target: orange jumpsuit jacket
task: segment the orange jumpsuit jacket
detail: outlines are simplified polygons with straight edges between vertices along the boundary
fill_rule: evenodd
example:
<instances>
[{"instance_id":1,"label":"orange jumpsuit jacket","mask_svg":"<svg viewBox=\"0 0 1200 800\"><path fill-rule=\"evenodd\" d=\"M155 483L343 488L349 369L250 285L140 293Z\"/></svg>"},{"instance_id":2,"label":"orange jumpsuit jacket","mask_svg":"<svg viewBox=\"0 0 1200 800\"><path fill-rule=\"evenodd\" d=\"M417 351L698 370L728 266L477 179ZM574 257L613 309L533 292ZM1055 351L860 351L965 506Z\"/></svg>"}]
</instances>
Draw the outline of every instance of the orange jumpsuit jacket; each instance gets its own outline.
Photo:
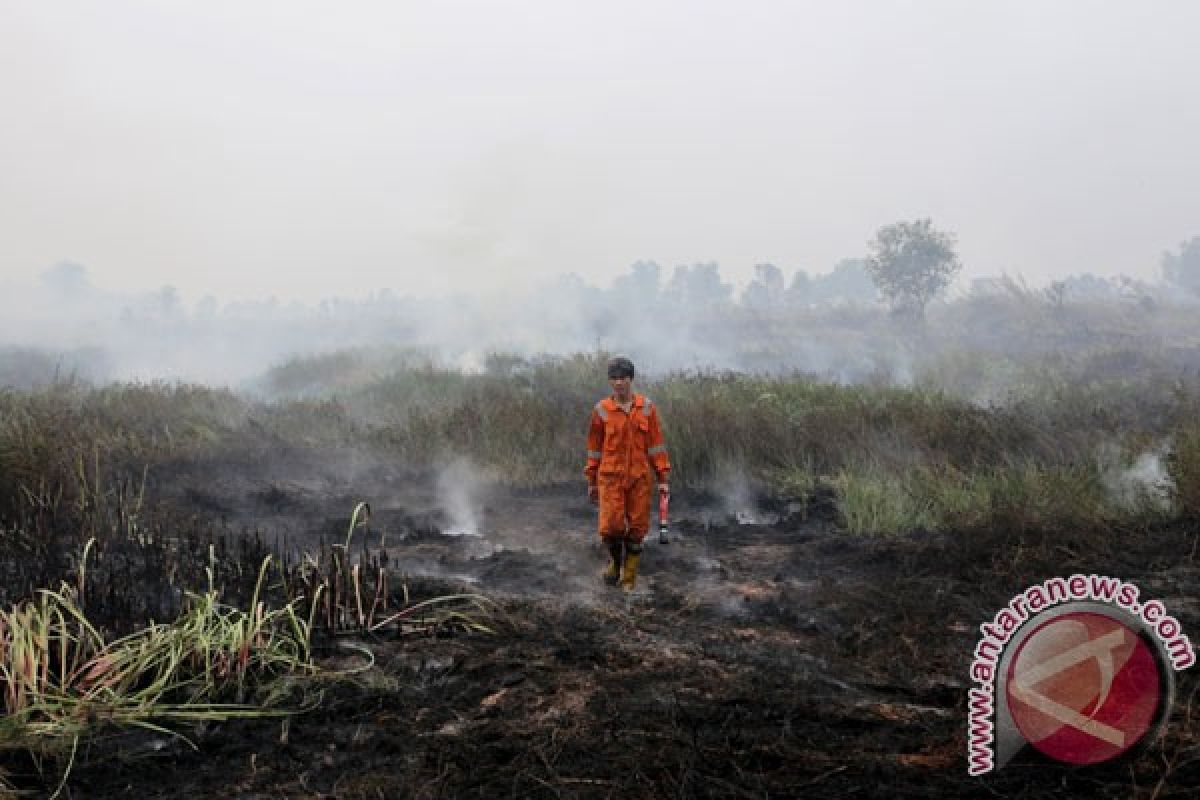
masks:
<instances>
[{"instance_id":1,"label":"orange jumpsuit jacket","mask_svg":"<svg viewBox=\"0 0 1200 800\"><path fill-rule=\"evenodd\" d=\"M628 488L640 478L654 471L660 481L667 481L671 467L656 407L648 397L634 392L629 414L622 410L611 396L598 402L593 409L588 432L586 477L590 485L600 481L618 483Z\"/></svg>"}]
</instances>

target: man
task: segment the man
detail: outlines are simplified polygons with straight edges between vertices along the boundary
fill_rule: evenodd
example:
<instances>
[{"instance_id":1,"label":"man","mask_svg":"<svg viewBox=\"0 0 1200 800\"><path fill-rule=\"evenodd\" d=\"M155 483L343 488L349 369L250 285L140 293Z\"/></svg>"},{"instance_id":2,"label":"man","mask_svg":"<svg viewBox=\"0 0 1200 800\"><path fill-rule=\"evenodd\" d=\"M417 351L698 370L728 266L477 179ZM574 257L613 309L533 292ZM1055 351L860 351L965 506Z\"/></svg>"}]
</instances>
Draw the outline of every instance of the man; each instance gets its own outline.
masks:
<instances>
[{"instance_id":1,"label":"man","mask_svg":"<svg viewBox=\"0 0 1200 800\"><path fill-rule=\"evenodd\" d=\"M660 494L668 493L670 465L656 407L648 397L631 392L635 369L631 360L620 357L608 361L607 372L612 395L598 402L592 410L588 434L586 475L589 500L599 506L599 532L611 559L603 574L605 582L614 586L619 582L624 591L632 592L635 587L643 541L649 529L650 502L653 482Z\"/></svg>"}]
</instances>

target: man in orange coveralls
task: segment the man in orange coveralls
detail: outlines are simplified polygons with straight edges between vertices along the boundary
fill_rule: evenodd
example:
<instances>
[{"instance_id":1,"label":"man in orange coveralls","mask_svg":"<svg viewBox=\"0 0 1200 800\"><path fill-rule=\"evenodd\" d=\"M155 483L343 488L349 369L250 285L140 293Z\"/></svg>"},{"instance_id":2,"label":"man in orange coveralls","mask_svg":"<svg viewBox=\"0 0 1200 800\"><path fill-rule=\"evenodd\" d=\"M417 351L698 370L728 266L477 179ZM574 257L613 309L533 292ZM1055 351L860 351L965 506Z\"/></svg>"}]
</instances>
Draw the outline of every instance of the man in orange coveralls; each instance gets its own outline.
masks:
<instances>
[{"instance_id":1,"label":"man in orange coveralls","mask_svg":"<svg viewBox=\"0 0 1200 800\"><path fill-rule=\"evenodd\" d=\"M649 529L651 482L656 479L658 493L664 494L669 491L670 464L656 407L649 398L631 391L635 371L633 362L619 356L608 362L607 369L612 395L598 402L592 410L588 434L586 475L589 500L599 505L599 533L612 559L602 575L608 585L620 584L625 592L632 592L635 587L643 541Z\"/></svg>"}]
</instances>

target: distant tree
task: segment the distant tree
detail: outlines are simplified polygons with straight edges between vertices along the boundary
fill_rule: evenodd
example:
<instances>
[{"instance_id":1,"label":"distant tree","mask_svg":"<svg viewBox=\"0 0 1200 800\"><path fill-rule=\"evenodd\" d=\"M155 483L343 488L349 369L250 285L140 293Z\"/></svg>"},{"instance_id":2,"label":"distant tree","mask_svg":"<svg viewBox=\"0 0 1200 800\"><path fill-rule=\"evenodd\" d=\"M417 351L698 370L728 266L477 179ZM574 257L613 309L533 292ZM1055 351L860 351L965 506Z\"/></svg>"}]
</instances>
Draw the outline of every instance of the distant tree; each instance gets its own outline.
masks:
<instances>
[{"instance_id":1,"label":"distant tree","mask_svg":"<svg viewBox=\"0 0 1200 800\"><path fill-rule=\"evenodd\" d=\"M757 310L764 310L783 305L785 293L785 281L782 271L774 265L769 263L764 263L754 266L755 276L742 293L741 302L744 307Z\"/></svg>"},{"instance_id":2,"label":"distant tree","mask_svg":"<svg viewBox=\"0 0 1200 800\"><path fill-rule=\"evenodd\" d=\"M828 302L845 301L854 302L861 301L871 303L878 301L879 293L864 259L841 259L829 274L815 278L815 293Z\"/></svg>"},{"instance_id":3,"label":"distant tree","mask_svg":"<svg viewBox=\"0 0 1200 800\"><path fill-rule=\"evenodd\" d=\"M632 265L628 274L619 276L614 280L612 290L617 302L624 305L631 305L637 308L649 308L657 302L660 290L661 274L661 266L654 261L638 261Z\"/></svg>"},{"instance_id":4,"label":"distant tree","mask_svg":"<svg viewBox=\"0 0 1200 800\"><path fill-rule=\"evenodd\" d=\"M153 298L153 302L156 307L155 311L164 316L174 316L181 311L181 304L178 291L174 286L168 285L164 285L155 292Z\"/></svg>"},{"instance_id":5,"label":"distant tree","mask_svg":"<svg viewBox=\"0 0 1200 800\"><path fill-rule=\"evenodd\" d=\"M678 266L674 271L664 293L680 310L691 311L725 305L732 301L733 287L721 280L718 265L714 262L686 266Z\"/></svg>"},{"instance_id":6,"label":"distant tree","mask_svg":"<svg viewBox=\"0 0 1200 800\"><path fill-rule=\"evenodd\" d=\"M804 307L814 302L810 295L812 290L812 281L806 271L799 268L793 275L792 279L786 290L786 300L789 305L796 307Z\"/></svg>"},{"instance_id":7,"label":"distant tree","mask_svg":"<svg viewBox=\"0 0 1200 800\"><path fill-rule=\"evenodd\" d=\"M64 297L78 297L87 294L92 288L88 274L87 269L81 265L71 262L60 262L42 273L40 277L42 284Z\"/></svg>"},{"instance_id":8,"label":"distant tree","mask_svg":"<svg viewBox=\"0 0 1200 800\"><path fill-rule=\"evenodd\" d=\"M1069 276L1063 280L1063 301L1096 301L1115 300L1119 295L1119 286L1113 278L1107 278L1088 273Z\"/></svg>"},{"instance_id":9,"label":"distant tree","mask_svg":"<svg viewBox=\"0 0 1200 800\"><path fill-rule=\"evenodd\" d=\"M201 318L206 319L211 319L217 316L219 308L219 304L215 296L208 294L203 297L196 306L196 315Z\"/></svg>"},{"instance_id":10,"label":"distant tree","mask_svg":"<svg viewBox=\"0 0 1200 800\"><path fill-rule=\"evenodd\" d=\"M1175 285L1200 294L1200 235L1180 244L1179 253L1163 252L1161 263L1164 276L1167 281Z\"/></svg>"},{"instance_id":11,"label":"distant tree","mask_svg":"<svg viewBox=\"0 0 1200 800\"><path fill-rule=\"evenodd\" d=\"M939 231L932 226L930 218L908 222L899 222L881 228L869 243L869 254L865 266L877 288L890 303L895 313L922 317L929 301L946 288L961 266L954 248L955 240L952 234Z\"/></svg>"},{"instance_id":12,"label":"distant tree","mask_svg":"<svg viewBox=\"0 0 1200 800\"><path fill-rule=\"evenodd\" d=\"M1067 283L1061 280L1052 282L1049 287L1045 290L1045 295L1055 309L1061 311L1064 307L1067 288Z\"/></svg>"}]
</instances>

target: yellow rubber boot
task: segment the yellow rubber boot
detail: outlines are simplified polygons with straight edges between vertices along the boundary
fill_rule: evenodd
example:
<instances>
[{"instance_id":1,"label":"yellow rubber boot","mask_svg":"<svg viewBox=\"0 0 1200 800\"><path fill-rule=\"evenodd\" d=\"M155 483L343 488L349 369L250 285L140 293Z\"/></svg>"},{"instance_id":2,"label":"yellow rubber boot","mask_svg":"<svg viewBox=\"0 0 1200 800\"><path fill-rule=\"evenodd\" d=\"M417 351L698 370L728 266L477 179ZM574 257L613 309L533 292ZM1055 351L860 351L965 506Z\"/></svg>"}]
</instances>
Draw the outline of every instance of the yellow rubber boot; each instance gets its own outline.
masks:
<instances>
[{"instance_id":1,"label":"yellow rubber boot","mask_svg":"<svg viewBox=\"0 0 1200 800\"><path fill-rule=\"evenodd\" d=\"M638 568L640 560L640 552L627 554L622 568L620 581L623 591L628 593L634 591L636 584Z\"/></svg>"},{"instance_id":2,"label":"yellow rubber boot","mask_svg":"<svg viewBox=\"0 0 1200 800\"><path fill-rule=\"evenodd\" d=\"M619 582L621 570L622 543L618 541L614 543L608 543L607 546L610 556L610 562L602 574L602 577L605 583L611 586L616 586Z\"/></svg>"}]
</instances>

